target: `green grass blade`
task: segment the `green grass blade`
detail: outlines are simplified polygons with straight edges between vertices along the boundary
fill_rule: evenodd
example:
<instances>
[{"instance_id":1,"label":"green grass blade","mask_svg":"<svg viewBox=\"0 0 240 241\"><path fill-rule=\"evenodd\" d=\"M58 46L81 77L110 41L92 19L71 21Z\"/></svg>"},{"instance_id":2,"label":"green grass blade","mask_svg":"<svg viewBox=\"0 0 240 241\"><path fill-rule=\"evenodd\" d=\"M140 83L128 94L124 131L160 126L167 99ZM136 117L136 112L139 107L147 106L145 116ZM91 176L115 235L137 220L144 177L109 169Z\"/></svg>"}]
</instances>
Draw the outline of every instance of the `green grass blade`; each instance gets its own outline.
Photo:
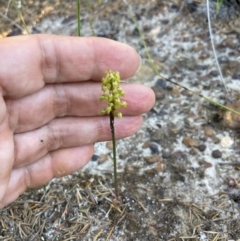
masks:
<instances>
[{"instance_id":1,"label":"green grass blade","mask_svg":"<svg viewBox=\"0 0 240 241\"><path fill-rule=\"evenodd\" d=\"M29 32L25 22L23 16L21 12L18 8L16 4L15 0L11 0L11 2L12 2L15 9L18 15L18 16L20 19L22 23L23 27L27 33L29 36L30 34L30 32Z\"/></svg>"},{"instance_id":2,"label":"green grass blade","mask_svg":"<svg viewBox=\"0 0 240 241\"><path fill-rule=\"evenodd\" d=\"M81 8L81 0L77 0L77 12L78 26L78 36L81 36L81 22L80 18Z\"/></svg>"}]
</instances>

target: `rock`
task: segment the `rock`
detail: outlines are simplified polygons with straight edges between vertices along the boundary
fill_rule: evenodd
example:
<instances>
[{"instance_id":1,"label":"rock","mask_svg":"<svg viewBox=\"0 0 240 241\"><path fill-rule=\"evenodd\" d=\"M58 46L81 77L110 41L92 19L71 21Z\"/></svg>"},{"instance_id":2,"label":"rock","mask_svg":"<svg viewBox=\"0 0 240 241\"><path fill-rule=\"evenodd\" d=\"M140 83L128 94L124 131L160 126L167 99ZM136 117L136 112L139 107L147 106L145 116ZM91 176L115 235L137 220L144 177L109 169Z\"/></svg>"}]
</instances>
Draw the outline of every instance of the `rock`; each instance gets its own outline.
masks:
<instances>
[{"instance_id":1,"label":"rock","mask_svg":"<svg viewBox=\"0 0 240 241\"><path fill-rule=\"evenodd\" d=\"M110 141L106 143L106 147L110 150L113 150L113 145L112 141Z\"/></svg>"},{"instance_id":2,"label":"rock","mask_svg":"<svg viewBox=\"0 0 240 241\"><path fill-rule=\"evenodd\" d=\"M164 137L165 135L163 130L162 129L158 129L154 128L155 129L150 130L151 140L152 140L156 142L157 142L161 141Z\"/></svg>"},{"instance_id":3,"label":"rock","mask_svg":"<svg viewBox=\"0 0 240 241\"><path fill-rule=\"evenodd\" d=\"M180 150L175 151L172 155L174 158L178 159L182 159L184 156L184 152Z\"/></svg>"},{"instance_id":4,"label":"rock","mask_svg":"<svg viewBox=\"0 0 240 241\"><path fill-rule=\"evenodd\" d=\"M163 108L159 111L158 115L161 117L162 117L168 114L168 111Z\"/></svg>"},{"instance_id":5,"label":"rock","mask_svg":"<svg viewBox=\"0 0 240 241\"><path fill-rule=\"evenodd\" d=\"M154 156L145 157L143 158L147 161L146 162L150 164L162 161L161 157L158 155L152 155Z\"/></svg>"},{"instance_id":6,"label":"rock","mask_svg":"<svg viewBox=\"0 0 240 241\"><path fill-rule=\"evenodd\" d=\"M191 148L189 152L189 154L193 155L194 156L198 154L196 150L197 149Z\"/></svg>"},{"instance_id":7,"label":"rock","mask_svg":"<svg viewBox=\"0 0 240 241\"><path fill-rule=\"evenodd\" d=\"M233 74L232 77L233 80L240 80L240 74Z\"/></svg>"},{"instance_id":8,"label":"rock","mask_svg":"<svg viewBox=\"0 0 240 241\"><path fill-rule=\"evenodd\" d=\"M152 91L153 90L155 94L156 100L163 100L165 97L165 93L164 89L160 86L158 85L156 85L152 87Z\"/></svg>"},{"instance_id":9,"label":"rock","mask_svg":"<svg viewBox=\"0 0 240 241\"><path fill-rule=\"evenodd\" d=\"M91 159L93 161L99 161L97 160L101 157L99 156L95 154L94 154Z\"/></svg>"},{"instance_id":10,"label":"rock","mask_svg":"<svg viewBox=\"0 0 240 241\"><path fill-rule=\"evenodd\" d=\"M227 179L228 186L231 188L234 188L238 186L238 185L237 181L233 178L232 179L231 177Z\"/></svg>"},{"instance_id":11,"label":"rock","mask_svg":"<svg viewBox=\"0 0 240 241\"><path fill-rule=\"evenodd\" d=\"M233 140L228 136L222 138L220 144L221 142L221 146L225 148L229 147L233 144Z\"/></svg>"},{"instance_id":12,"label":"rock","mask_svg":"<svg viewBox=\"0 0 240 241\"><path fill-rule=\"evenodd\" d=\"M230 111L223 111L223 119L222 124L225 128L226 127L234 129L239 129L240 127L240 115L235 114ZM229 107L239 112L240 112L240 100L239 100L232 102L233 103L226 105Z\"/></svg>"},{"instance_id":13,"label":"rock","mask_svg":"<svg viewBox=\"0 0 240 241\"><path fill-rule=\"evenodd\" d=\"M230 62L229 58L226 56L222 56L218 57L218 60L219 64L226 64Z\"/></svg>"},{"instance_id":14,"label":"rock","mask_svg":"<svg viewBox=\"0 0 240 241\"><path fill-rule=\"evenodd\" d=\"M222 156L222 152L219 150L216 150L212 151L212 157L216 159L223 157Z\"/></svg>"},{"instance_id":15,"label":"rock","mask_svg":"<svg viewBox=\"0 0 240 241\"><path fill-rule=\"evenodd\" d=\"M108 154L102 154L98 160L98 164L101 164L107 161L108 159Z\"/></svg>"},{"instance_id":16,"label":"rock","mask_svg":"<svg viewBox=\"0 0 240 241\"><path fill-rule=\"evenodd\" d=\"M139 37L139 32L137 28L134 28L133 32L132 30L132 35L136 37Z\"/></svg>"},{"instance_id":17,"label":"rock","mask_svg":"<svg viewBox=\"0 0 240 241\"><path fill-rule=\"evenodd\" d=\"M185 146L190 147L198 147L199 146L198 142L190 137L184 137L183 141L182 142Z\"/></svg>"},{"instance_id":18,"label":"rock","mask_svg":"<svg viewBox=\"0 0 240 241\"><path fill-rule=\"evenodd\" d=\"M152 142L148 141L146 141L142 146L143 149L149 148L150 147Z\"/></svg>"},{"instance_id":19,"label":"rock","mask_svg":"<svg viewBox=\"0 0 240 241\"><path fill-rule=\"evenodd\" d=\"M231 36L228 37L221 42L218 46L219 47L225 48L227 47L231 49L235 49L236 47L237 46L235 41L236 37L234 38Z\"/></svg>"},{"instance_id":20,"label":"rock","mask_svg":"<svg viewBox=\"0 0 240 241\"><path fill-rule=\"evenodd\" d=\"M166 159L170 158L171 154L169 151L162 151L162 158Z\"/></svg>"},{"instance_id":21,"label":"rock","mask_svg":"<svg viewBox=\"0 0 240 241\"><path fill-rule=\"evenodd\" d=\"M157 144L153 143L151 143L150 147L149 147L153 155L154 154L159 154L159 148Z\"/></svg>"},{"instance_id":22,"label":"rock","mask_svg":"<svg viewBox=\"0 0 240 241\"><path fill-rule=\"evenodd\" d=\"M215 77L219 76L219 72L216 70L212 70L209 74L213 77Z\"/></svg>"},{"instance_id":23,"label":"rock","mask_svg":"<svg viewBox=\"0 0 240 241\"><path fill-rule=\"evenodd\" d=\"M204 168L208 168L212 167L212 163L204 161L203 164Z\"/></svg>"},{"instance_id":24,"label":"rock","mask_svg":"<svg viewBox=\"0 0 240 241\"><path fill-rule=\"evenodd\" d=\"M160 172L161 171L163 171L164 167L164 163L161 161L160 160L157 164L157 166L153 168L149 169L144 172L147 174L156 174Z\"/></svg>"},{"instance_id":25,"label":"rock","mask_svg":"<svg viewBox=\"0 0 240 241\"><path fill-rule=\"evenodd\" d=\"M189 91L185 89L181 91L181 95L187 96L190 97L194 95Z\"/></svg>"},{"instance_id":26,"label":"rock","mask_svg":"<svg viewBox=\"0 0 240 241\"><path fill-rule=\"evenodd\" d=\"M179 88L175 87L177 88L173 88L171 92L173 96L179 97L180 95Z\"/></svg>"},{"instance_id":27,"label":"rock","mask_svg":"<svg viewBox=\"0 0 240 241\"><path fill-rule=\"evenodd\" d=\"M215 134L211 128L209 127L205 127L204 132L205 136L211 137L215 136Z\"/></svg>"},{"instance_id":28,"label":"rock","mask_svg":"<svg viewBox=\"0 0 240 241\"><path fill-rule=\"evenodd\" d=\"M206 145L204 144L200 144L198 147L199 151L204 152L206 149Z\"/></svg>"},{"instance_id":29,"label":"rock","mask_svg":"<svg viewBox=\"0 0 240 241\"><path fill-rule=\"evenodd\" d=\"M8 33L6 37L10 37L15 36L22 35L22 30L14 26L11 32Z\"/></svg>"},{"instance_id":30,"label":"rock","mask_svg":"<svg viewBox=\"0 0 240 241\"><path fill-rule=\"evenodd\" d=\"M202 65L199 64L195 65L195 70L201 71L206 70L208 69L208 65Z\"/></svg>"},{"instance_id":31,"label":"rock","mask_svg":"<svg viewBox=\"0 0 240 241\"><path fill-rule=\"evenodd\" d=\"M166 80L162 79L158 79L156 83L156 85L159 85L162 89L166 89L167 85L167 84Z\"/></svg>"}]
</instances>

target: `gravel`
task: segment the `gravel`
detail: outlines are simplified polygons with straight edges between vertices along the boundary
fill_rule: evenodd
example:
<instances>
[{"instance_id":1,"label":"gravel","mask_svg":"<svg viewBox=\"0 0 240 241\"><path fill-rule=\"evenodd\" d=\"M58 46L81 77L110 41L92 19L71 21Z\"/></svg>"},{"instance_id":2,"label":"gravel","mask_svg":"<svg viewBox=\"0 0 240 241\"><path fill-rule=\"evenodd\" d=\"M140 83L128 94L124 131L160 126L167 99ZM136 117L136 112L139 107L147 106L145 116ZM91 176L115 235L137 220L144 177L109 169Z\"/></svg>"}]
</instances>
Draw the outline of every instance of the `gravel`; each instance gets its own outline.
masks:
<instances>
[{"instance_id":1,"label":"gravel","mask_svg":"<svg viewBox=\"0 0 240 241\"><path fill-rule=\"evenodd\" d=\"M104 1L101 5L93 4L91 10L85 9L82 14L82 32L84 36L96 35L114 39L131 45L141 54L143 61L141 70L127 82L145 84L153 88L157 98L154 108L144 116L144 124L140 131L131 137L118 141L118 162L119 184L123 201L119 207L114 201L113 192L111 143L96 143L95 148L94 161L89 162L84 169L73 175L60 179L55 179L44 188L26 193L10 206L0 212L0 238L16 240L22 239L17 228L17 222L2 231L3 223L8 227L9 216L14 214L19 223L28 223L32 229L36 225L24 216L31 206L35 212L34 206L29 204L29 200L34 200L38 208L43 209L39 223L45 227L36 237L42 240L73 240L81 230L81 235L77 240L232 240L240 240L240 219L239 212L240 206L239 171L240 143L237 131L228 127L240 127L231 121L236 118L190 92L163 80L170 79L218 102L226 104L229 99L219 77L212 51L207 26L205 1L177 1L129 1L129 7L122 1ZM227 0L216 14L216 1L210 1L213 33L213 37L218 57L226 84L233 100L232 106L238 109L239 79L235 77L240 75L239 60L239 2ZM45 13L35 15L35 21L28 16L26 20L39 32L69 35L76 35L75 0L61 5L56 1L46 2L26 1L29 5L28 11L34 11L36 7L44 9ZM155 74L147 57L138 32L129 13L129 9L133 10L153 60L161 76ZM46 207L44 203L52 201L57 195L58 200L51 209ZM1 35L5 36L16 30L5 28ZM29 240L31 232L26 231L24 237ZM69 231L75 224L78 231ZM227 136L230 144L225 144ZM52 218L44 220L44 215ZM148 147L142 147L148 142ZM188 145L185 141L188 136ZM51 196L46 194L52 192Z\"/></svg>"}]
</instances>

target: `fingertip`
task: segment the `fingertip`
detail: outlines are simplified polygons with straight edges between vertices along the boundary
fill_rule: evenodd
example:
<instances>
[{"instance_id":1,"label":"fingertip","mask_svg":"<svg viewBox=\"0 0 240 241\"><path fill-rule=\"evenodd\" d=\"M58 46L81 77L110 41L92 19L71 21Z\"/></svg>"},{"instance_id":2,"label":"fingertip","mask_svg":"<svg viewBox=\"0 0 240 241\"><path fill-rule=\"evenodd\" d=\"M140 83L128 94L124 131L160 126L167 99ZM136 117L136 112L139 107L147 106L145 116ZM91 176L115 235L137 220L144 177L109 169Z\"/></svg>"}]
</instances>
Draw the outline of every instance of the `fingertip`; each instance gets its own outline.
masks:
<instances>
[{"instance_id":1,"label":"fingertip","mask_svg":"<svg viewBox=\"0 0 240 241\"><path fill-rule=\"evenodd\" d=\"M141 58L134 48L126 44L122 43L112 40L104 38L99 38L93 37L91 39L93 43L93 47L96 56L95 58L97 62L95 74L92 79L99 79L99 76L103 76L105 71L109 69L120 72L121 79L125 79L131 77L137 72L140 67L141 62Z\"/></svg>"},{"instance_id":2,"label":"fingertip","mask_svg":"<svg viewBox=\"0 0 240 241\"><path fill-rule=\"evenodd\" d=\"M56 151L53 152L52 156L52 160L53 176L56 177L62 177L73 173L82 168L88 163L92 156L94 151L94 148L92 144L91 145L87 145L78 147L75 147L63 149Z\"/></svg>"},{"instance_id":3,"label":"fingertip","mask_svg":"<svg viewBox=\"0 0 240 241\"><path fill-rule=\"evenodd\" d=\"M125 94L124 101L128 102L128 106L124 111L123 109L123 113L126 113L130 115L137 115L142 114L147 112L154 106L155 102L155 96L154 91L150 88L146 86L137 84L127 84L123 85L123 87L124 92L125 90Z\"/></svg>"},{"instance_id":4,"label":"fingertip","mask_svg":"<svg viewBox=\"0 0 240 241\"><path fill-rule=\"evenodd\" d=\"M115 127L116 131L116 135L117 139L120 139L131 136L137 132L141 127L143 123L143 119L141 115L137 115L139 116L123 116L123 118L121 119L116 119L116 123Z\"/></svg>"}]
</instances>

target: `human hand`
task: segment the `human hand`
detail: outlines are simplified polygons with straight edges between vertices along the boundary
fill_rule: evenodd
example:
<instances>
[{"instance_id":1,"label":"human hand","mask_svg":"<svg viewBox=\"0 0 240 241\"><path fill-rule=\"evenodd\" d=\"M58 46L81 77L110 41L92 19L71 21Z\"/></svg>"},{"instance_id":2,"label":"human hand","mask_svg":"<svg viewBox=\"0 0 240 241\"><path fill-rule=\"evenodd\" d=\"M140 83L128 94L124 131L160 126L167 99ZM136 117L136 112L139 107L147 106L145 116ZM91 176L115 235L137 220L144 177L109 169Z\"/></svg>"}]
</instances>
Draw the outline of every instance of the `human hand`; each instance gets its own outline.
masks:
<instances>
[{"instance_id":1,"label":"human hand","mask_svg":"<svg viewBox=\"0 0 240 241\"><path fill-rule=\"evenodd\" d=\"M119 71L122 79L132 76L138 69L140 62L139 56L131 47L108 39L98 38L63 37L50 35L34 35L9 38L0 40L0 167L0 209L12 202L28 188L34 188L42 186L53 178L67 175L74 172L85 165L93 154L93 142L110 140L109 117L98 115L105 104L98 101L101 94L101 85L100 81L107 69ZM154 103L154 95L151 89L140 85L122 84L128 106L122 110L124 117L121 121L116 118L115 125L117 139L133 135L140 127L142 123L141 114L149 110Z\"/></svg>"}]
</instances>

